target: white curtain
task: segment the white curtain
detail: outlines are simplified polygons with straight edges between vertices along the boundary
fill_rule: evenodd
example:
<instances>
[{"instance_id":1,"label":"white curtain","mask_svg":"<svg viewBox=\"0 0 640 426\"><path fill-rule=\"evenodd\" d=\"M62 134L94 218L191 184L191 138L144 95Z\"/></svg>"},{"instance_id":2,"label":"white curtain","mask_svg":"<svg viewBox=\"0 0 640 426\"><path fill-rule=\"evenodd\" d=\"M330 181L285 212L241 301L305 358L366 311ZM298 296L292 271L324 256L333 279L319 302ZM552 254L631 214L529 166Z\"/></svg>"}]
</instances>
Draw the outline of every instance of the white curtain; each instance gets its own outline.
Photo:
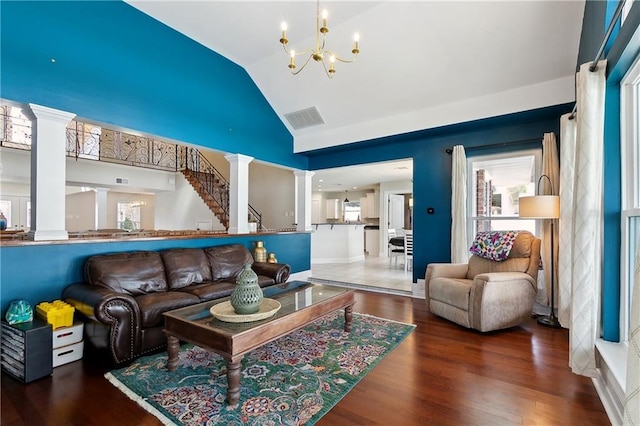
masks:
<instances>
[{"instance_id":1,"label":"white curtain","mask_svg":"<svg viewBox=\"0 0 640 426\"><path fill-rule=\"evenodd\" d=\"M624 425L635 426L640 425L640 238L638 244L637 255L635 263L634 282L632 293L632 300L630 316L630 323L629 344L627 360L626 387L626 394L623 418Z\"/></svg>"},{"instance_id":2,"label":"white curtain","mask_svg":"<svg viewBox=\"0 0 640 426\"><path fill-rule=\"evenodd\" d=\"M452 215L451 248L451 263L465 263L468 261L467 220L467 215L466 211L467 205L467 168L465 151L463 145L457 145L453 147L452 160L452 177L451 181L452 189L452 203L451 207Z\"/></svg>"},{"instance_id":3,"label":"white curtain","mask_svg":"<svg viewBox=\"0 0 640 426\"><path fill-rule=\"evenodd\" d=\"M563 327L568 328L571 321L571 296L572 288L571 283L572 279L571 274L572 252L571 248L573 212L573 198L575 167L575 157L577 137L577 120L570 118L571 114L566 114L561 117L560 124L560 144L561 154L560 185L559 191L560 199L559 242L558 263L558 319Z\"/></svg>"},{"instance_id":4,"label":"white curtain","mask_svg":"<svg viewBox=\"0 0 640 426\"><path fill-rule=\"evenodd\" d=\"M564 288L561 292L569 292L571 298L569 327L570 331L570 355L569 364L574 373L591 377L596 376L595 343L598 333L601 281L602 241L602 198L604 126L605 75L606 61L599 61L597 69L593 72L589 71L590 63L582 65L576 79L577 91L577 137L574 166L572 208L570 218L563 216L566 225L571 224L571 234L568 240L566 234L560 244L561 248L571 245L569 281L562 281L563 285L569 285L569 289ZM564 168L566 159L562 158L562 163Z\"/></svg>"},{"instance_id":5,"label":"white curtain","mask_svg":"<svg viewBox=\"0 0 640 426\"><path fill-rule=\"evenodd\" d=\"M553 226L554 238L554 249L551 248L551 237L552 219L542 220L541 253L543 264L543 279L538 281L538 289L537 302L546 305L550 305L550 297L551 273L555 274L553 282L558 284L557 270L558 260L557 256L558 250L558 226ZM543 139L542 175L546 175L550 179L542 178L540 180L539 195L559 195L560 178L558 154L555 133L545 133ZM551 271L551 258L552 252L555 256L553 264L556 270Z\"/></svg>"}]
</instances>

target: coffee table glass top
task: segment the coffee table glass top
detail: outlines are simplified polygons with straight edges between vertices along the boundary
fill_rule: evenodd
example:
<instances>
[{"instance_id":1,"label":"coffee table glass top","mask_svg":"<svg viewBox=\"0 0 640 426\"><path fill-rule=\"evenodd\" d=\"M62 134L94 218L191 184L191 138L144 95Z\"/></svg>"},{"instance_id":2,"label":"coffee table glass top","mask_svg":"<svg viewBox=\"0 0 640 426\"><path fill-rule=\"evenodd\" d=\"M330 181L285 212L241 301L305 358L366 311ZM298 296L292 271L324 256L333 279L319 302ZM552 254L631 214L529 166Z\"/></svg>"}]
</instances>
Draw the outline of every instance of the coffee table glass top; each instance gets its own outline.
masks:
<instances>
[{"instance_id":1,"label":"coffee table glass top","mask_svg":"<svg viewBox=\"0 0 640 426\"><path fill-rule=\"evenodd\" d=\"M232 334L244 331L269 322L297 311L345 293L352 290L343 288L327 286L300 281L292 281L287 283L269 287L263 289L264 297L278 300L282 306L274 316L263 320L241 323L224 322L212 316L210 309L213 305L227 301L228 297L198 304L164 313L165 316L199 325L205 328L215 329L219 332Z\"/></svg>"}]
</instances>

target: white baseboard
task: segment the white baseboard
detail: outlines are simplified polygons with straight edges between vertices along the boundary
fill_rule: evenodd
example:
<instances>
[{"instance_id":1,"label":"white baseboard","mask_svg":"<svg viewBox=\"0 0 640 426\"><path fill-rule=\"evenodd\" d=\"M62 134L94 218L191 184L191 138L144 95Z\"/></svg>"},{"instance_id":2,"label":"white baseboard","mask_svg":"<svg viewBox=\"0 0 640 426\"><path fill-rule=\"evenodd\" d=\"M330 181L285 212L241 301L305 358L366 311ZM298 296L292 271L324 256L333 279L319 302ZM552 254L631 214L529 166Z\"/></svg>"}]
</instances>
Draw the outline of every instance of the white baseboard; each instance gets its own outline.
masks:
<instances>
[{"instance_id":1,"label":"white baseboard","mask_svg":"<svg viewBox=\"0 0 640 426\"><path fill-rule=\"evenodd\" d=\"M423 279L419 279L418 278L417 283L413 283L412 288L412 294L413 298L420 298L424 299L425 297L425 280Z\"/></svg>"},{"instance_id":2,"label":"white baseboard","mask_svg":"<svg viewBox=\"0 0 640 426\"><path fill-rule=\"evenodd\" d=\"M349 263L361 261L365 261L365 254L360 254L362 255L357 255L346 258L342 257L330 258L319 258L317 257L313 258L311 263L314 264L343 263Z\"/></svg>"},{"instance_id":3,"label":"white baseboard","mask_svg":"<svg viewBox=\"0 0 640 426\"><path fill-rule=\"evenodd\" d=\"M311 270L305 270L307 271L302 271L294 273L291 274L288 281L295 281L293 280L302 281L308 281L311 276Z\"/></svg>"}]
</instances>

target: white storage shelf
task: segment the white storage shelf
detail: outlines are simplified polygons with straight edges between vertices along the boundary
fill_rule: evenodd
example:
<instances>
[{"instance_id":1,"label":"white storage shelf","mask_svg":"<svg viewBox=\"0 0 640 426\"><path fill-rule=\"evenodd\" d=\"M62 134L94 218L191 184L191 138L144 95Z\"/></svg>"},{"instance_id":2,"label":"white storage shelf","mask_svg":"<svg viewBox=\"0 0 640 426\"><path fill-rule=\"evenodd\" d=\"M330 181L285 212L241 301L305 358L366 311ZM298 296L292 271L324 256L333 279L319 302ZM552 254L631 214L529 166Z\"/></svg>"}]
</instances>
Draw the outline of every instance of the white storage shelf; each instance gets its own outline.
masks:
<instances>
[{"instance_id":1,"label":"white storage shelf","mask_svg":"<svg viewBox=\"0 0 640 426\"><path fill-rule=\"evenodd\" d=\"M53 350L53 367L57 367L74 361L80 360L83 356L84 341L82 341L77 343L60 347Z\"/></svg>"},{"instance_id":2,"label":"white storage shelf","mask_svg":"<svg viewBox=\"0 0 640 426\"><path fill-rule=\"evenodd\" d=\"M52 344L53 348L53 367L56 367L81 359L83 356L84 343L83 338L83 328L84 324L80 322L68 327L59 328L53 331L53 340Z\"/></svg>"},{"instance_id":3,"label":"white storage shelf","mask_svg":"<svg viewBox=\"0 0 640 426\"><path fill-rule=\"evenodd\" d=\"M82 341L83 337L83 323L77 323L73 325L68 327L63 327L53 330L53 349L72 344Z\"/></svg>"}]
</instances>

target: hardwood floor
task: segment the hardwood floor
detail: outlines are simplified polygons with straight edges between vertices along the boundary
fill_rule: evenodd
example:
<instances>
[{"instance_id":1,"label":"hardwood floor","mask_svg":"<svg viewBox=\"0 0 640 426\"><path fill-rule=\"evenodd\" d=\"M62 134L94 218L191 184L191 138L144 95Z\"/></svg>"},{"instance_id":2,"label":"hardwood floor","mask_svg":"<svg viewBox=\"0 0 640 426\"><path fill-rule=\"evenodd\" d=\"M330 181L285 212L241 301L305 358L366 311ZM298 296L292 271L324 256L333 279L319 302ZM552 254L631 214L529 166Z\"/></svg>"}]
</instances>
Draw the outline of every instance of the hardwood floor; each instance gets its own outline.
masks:
<instances>
[{"instance_id":1,"label":"hardwood floor","mask_svg":"<svg viewBox=\"0 0 640 426\"><path fill-rule=\"evenodd\" d=\"M609 421L590 379L572 374L568 366L568 331L541 327L531 319L521 326L504 331L482 334L465 329L427 312L424 300L385 294L357 292L354 311L416 324L416 330L319 421L317 425L559 425L610 425ZM15 425L159 425L158 420L146 412L102 377L108 367L87 355L83 360L55 368L53 375L24 386L3 373L1 380L1 425Z\"/></svg>"}]
</instances>

